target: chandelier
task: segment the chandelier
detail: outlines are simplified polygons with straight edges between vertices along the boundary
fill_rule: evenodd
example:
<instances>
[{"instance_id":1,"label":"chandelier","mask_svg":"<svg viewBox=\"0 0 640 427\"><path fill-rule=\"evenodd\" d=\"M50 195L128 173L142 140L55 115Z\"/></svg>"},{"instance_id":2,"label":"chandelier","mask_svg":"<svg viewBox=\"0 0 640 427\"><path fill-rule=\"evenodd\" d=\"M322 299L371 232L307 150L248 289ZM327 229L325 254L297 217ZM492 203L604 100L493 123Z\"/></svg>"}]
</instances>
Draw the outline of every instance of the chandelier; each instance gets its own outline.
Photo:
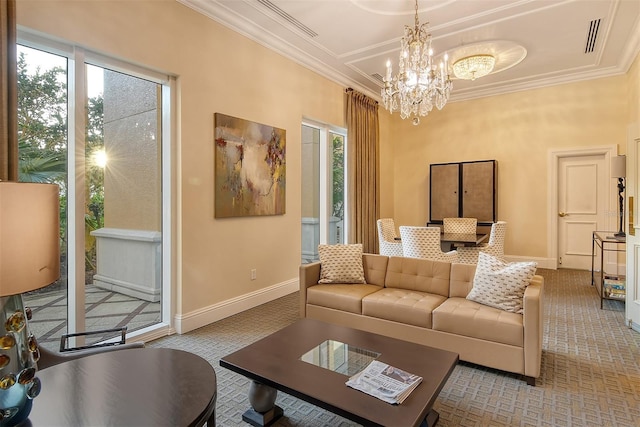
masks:
<instances>
[{"instance_id":1,"label":"chandelier","mask_svg":"<svg viewBox=\"0 0 640 427\"><path fill-rule=\"evenodd\" d=\"M475 80L476 78L484 76L490 73L494 68L496 60L494 56L486 54L481 54L477 55L474 55L462 58L456 61L453 65L453 72L456 77L460 79Z\"/></svg>"},{"instance_id":2,"label":"chandelier","mask_svg":"<svg viewBox=\"0 0 640 427\"><path fill-rule=\"evenodd\" d=\"M417 125L420 121L420 116L426 116L432 109L434 105L439 109L443 108L449 98L452 87L452 83L448 71L448 57L445 53L444 60L437 66L434 60L431 45L431 36L427 31L428 23L419 24L418 13L418 1L416 0L415 7L415 28L405 26L404 35L401 40L401 49L399 57L399 69L397 75L392 76L391 62L387 61L386 76L383 80L384 85L381 94L384 107L391 113L399 109L401 118L405 119L413 115L412 124Z\"/></svg>"}]
</instances>

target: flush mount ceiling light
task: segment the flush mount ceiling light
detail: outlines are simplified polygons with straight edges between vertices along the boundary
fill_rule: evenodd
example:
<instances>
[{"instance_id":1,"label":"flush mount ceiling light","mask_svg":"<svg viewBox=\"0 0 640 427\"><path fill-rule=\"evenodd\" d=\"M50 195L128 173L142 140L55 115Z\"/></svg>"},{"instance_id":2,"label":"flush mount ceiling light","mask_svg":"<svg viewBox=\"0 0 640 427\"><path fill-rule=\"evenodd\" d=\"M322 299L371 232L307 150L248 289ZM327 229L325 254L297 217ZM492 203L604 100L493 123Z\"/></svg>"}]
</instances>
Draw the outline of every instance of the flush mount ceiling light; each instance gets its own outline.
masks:
<instances>
[{"instance_id":1,"label":"flush mount ceiling light","mask_svg":"<svg viewBox=\"0 0 640 427\"><path fill-rule=\"evenodd\" d=\"M434 105L439 109L443 108L449 98L452 87L452 83L448 71L447 57L446 53L443 60L437 67L431 47L431 37L427 29L428 22L420 25L418 17L418 0L415 1L415 24L414 28L405 25L404 35L401 40L401 47L398 73L392 77L391 61L387 61L386 75L383 79L384 86L381 91L383 105L390 113L399 110L402 120L413 115L412 123L416 126L420 121L420 116L426 116L432 109Z\"/></svg>"},{"instance_id":2,"label":"flush mount ceiling light","mask_svg":"<svg viewBox=\"0 0 640 427\"><path fill-rule=\"evenodd\" d=\"M453 64L453 72L456 77L460 79L471 80L487 75L493 70L497 59L494 56L486 54L480 54L465 57L458 60Z\"/></svg>"}]
</instances>

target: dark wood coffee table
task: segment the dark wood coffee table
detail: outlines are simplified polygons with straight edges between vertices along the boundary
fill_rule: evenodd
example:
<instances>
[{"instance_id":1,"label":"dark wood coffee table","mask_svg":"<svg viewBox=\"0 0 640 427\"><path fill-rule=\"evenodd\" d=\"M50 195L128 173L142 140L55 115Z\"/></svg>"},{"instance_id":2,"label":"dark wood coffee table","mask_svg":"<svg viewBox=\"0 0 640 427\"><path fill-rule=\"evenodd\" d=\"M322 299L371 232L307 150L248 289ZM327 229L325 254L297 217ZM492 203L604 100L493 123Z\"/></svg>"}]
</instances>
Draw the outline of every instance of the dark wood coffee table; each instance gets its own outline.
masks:
<instances>
[{"instance_id":1,"label":"dark wood coffee table","mask_svg":"<svg viewBox=\"0 0 640 427\"><path fill-rule=\"evenodd\" d=\"M439 393L458 362L458 354L375 334L310 319L302 319L283 329L244 348L224 357L220 361L221 366L244 375L255 382L284 392L363 425L370 426L432 426L437 422L438 414L432 408ZM327 340L332 340L380 354L378 360L423 377L423 381L402 404L395 406L344 385L349 376L300 360L301 356ZM247 422L254 425L271 425L283 412L277 406L269 410L259 413L254 410L248 410L242 418Z\"/></svg>"}]
</instances>

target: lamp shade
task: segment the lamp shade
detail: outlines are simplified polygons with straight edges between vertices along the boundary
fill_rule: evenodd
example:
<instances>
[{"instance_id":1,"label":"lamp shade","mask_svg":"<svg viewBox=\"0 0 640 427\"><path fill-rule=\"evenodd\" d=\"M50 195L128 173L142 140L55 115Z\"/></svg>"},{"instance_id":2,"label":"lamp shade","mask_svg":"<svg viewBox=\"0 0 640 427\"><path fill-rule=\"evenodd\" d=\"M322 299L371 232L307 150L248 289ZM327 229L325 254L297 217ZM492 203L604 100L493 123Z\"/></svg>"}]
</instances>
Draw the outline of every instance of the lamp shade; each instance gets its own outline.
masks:
<instances>
[{"instance_id":1,"label":"lamp shade","mask_svg":"<svg viewBox=\"0 0 640 427\"><path fill-rule=\"evenodd\" d=\"M59 190L57 185L51 184L8 182L0 182L0 296L14 295L34 290L52 284L60 275L59 230Z\"/></svg>"},{"instance_id":2,"label":"lamp shade","mask_svg":"<svg viewBox=\"0 0 640 427\"><path fill-rule=\"evenodd\" d=\"M615 156L611 158L611 178L622 178L626 177L626 158L625 154L620 156Z\"/></svg>"}]
</instances>

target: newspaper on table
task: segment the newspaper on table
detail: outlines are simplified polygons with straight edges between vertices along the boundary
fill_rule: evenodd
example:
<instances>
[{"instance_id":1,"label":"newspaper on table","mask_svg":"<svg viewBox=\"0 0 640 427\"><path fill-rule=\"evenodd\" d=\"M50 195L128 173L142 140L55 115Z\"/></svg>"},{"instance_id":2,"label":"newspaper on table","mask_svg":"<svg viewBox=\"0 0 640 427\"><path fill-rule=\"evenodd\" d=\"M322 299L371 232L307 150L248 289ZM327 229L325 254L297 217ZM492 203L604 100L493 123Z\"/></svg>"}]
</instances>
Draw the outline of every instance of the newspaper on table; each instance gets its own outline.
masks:
<instances>
[{"instance_id":1,"label":"newspaper on table","mask_svg":"<svg viewBox=\"0 0 640 427\"><path fill-rule=\"evenodd\" d=\"M374 360L363 370L349 378L346 385L392 404L399 404L403 402L411 392L419 385L423 378L376 360Z\"/></svg>"}]
</instances>

